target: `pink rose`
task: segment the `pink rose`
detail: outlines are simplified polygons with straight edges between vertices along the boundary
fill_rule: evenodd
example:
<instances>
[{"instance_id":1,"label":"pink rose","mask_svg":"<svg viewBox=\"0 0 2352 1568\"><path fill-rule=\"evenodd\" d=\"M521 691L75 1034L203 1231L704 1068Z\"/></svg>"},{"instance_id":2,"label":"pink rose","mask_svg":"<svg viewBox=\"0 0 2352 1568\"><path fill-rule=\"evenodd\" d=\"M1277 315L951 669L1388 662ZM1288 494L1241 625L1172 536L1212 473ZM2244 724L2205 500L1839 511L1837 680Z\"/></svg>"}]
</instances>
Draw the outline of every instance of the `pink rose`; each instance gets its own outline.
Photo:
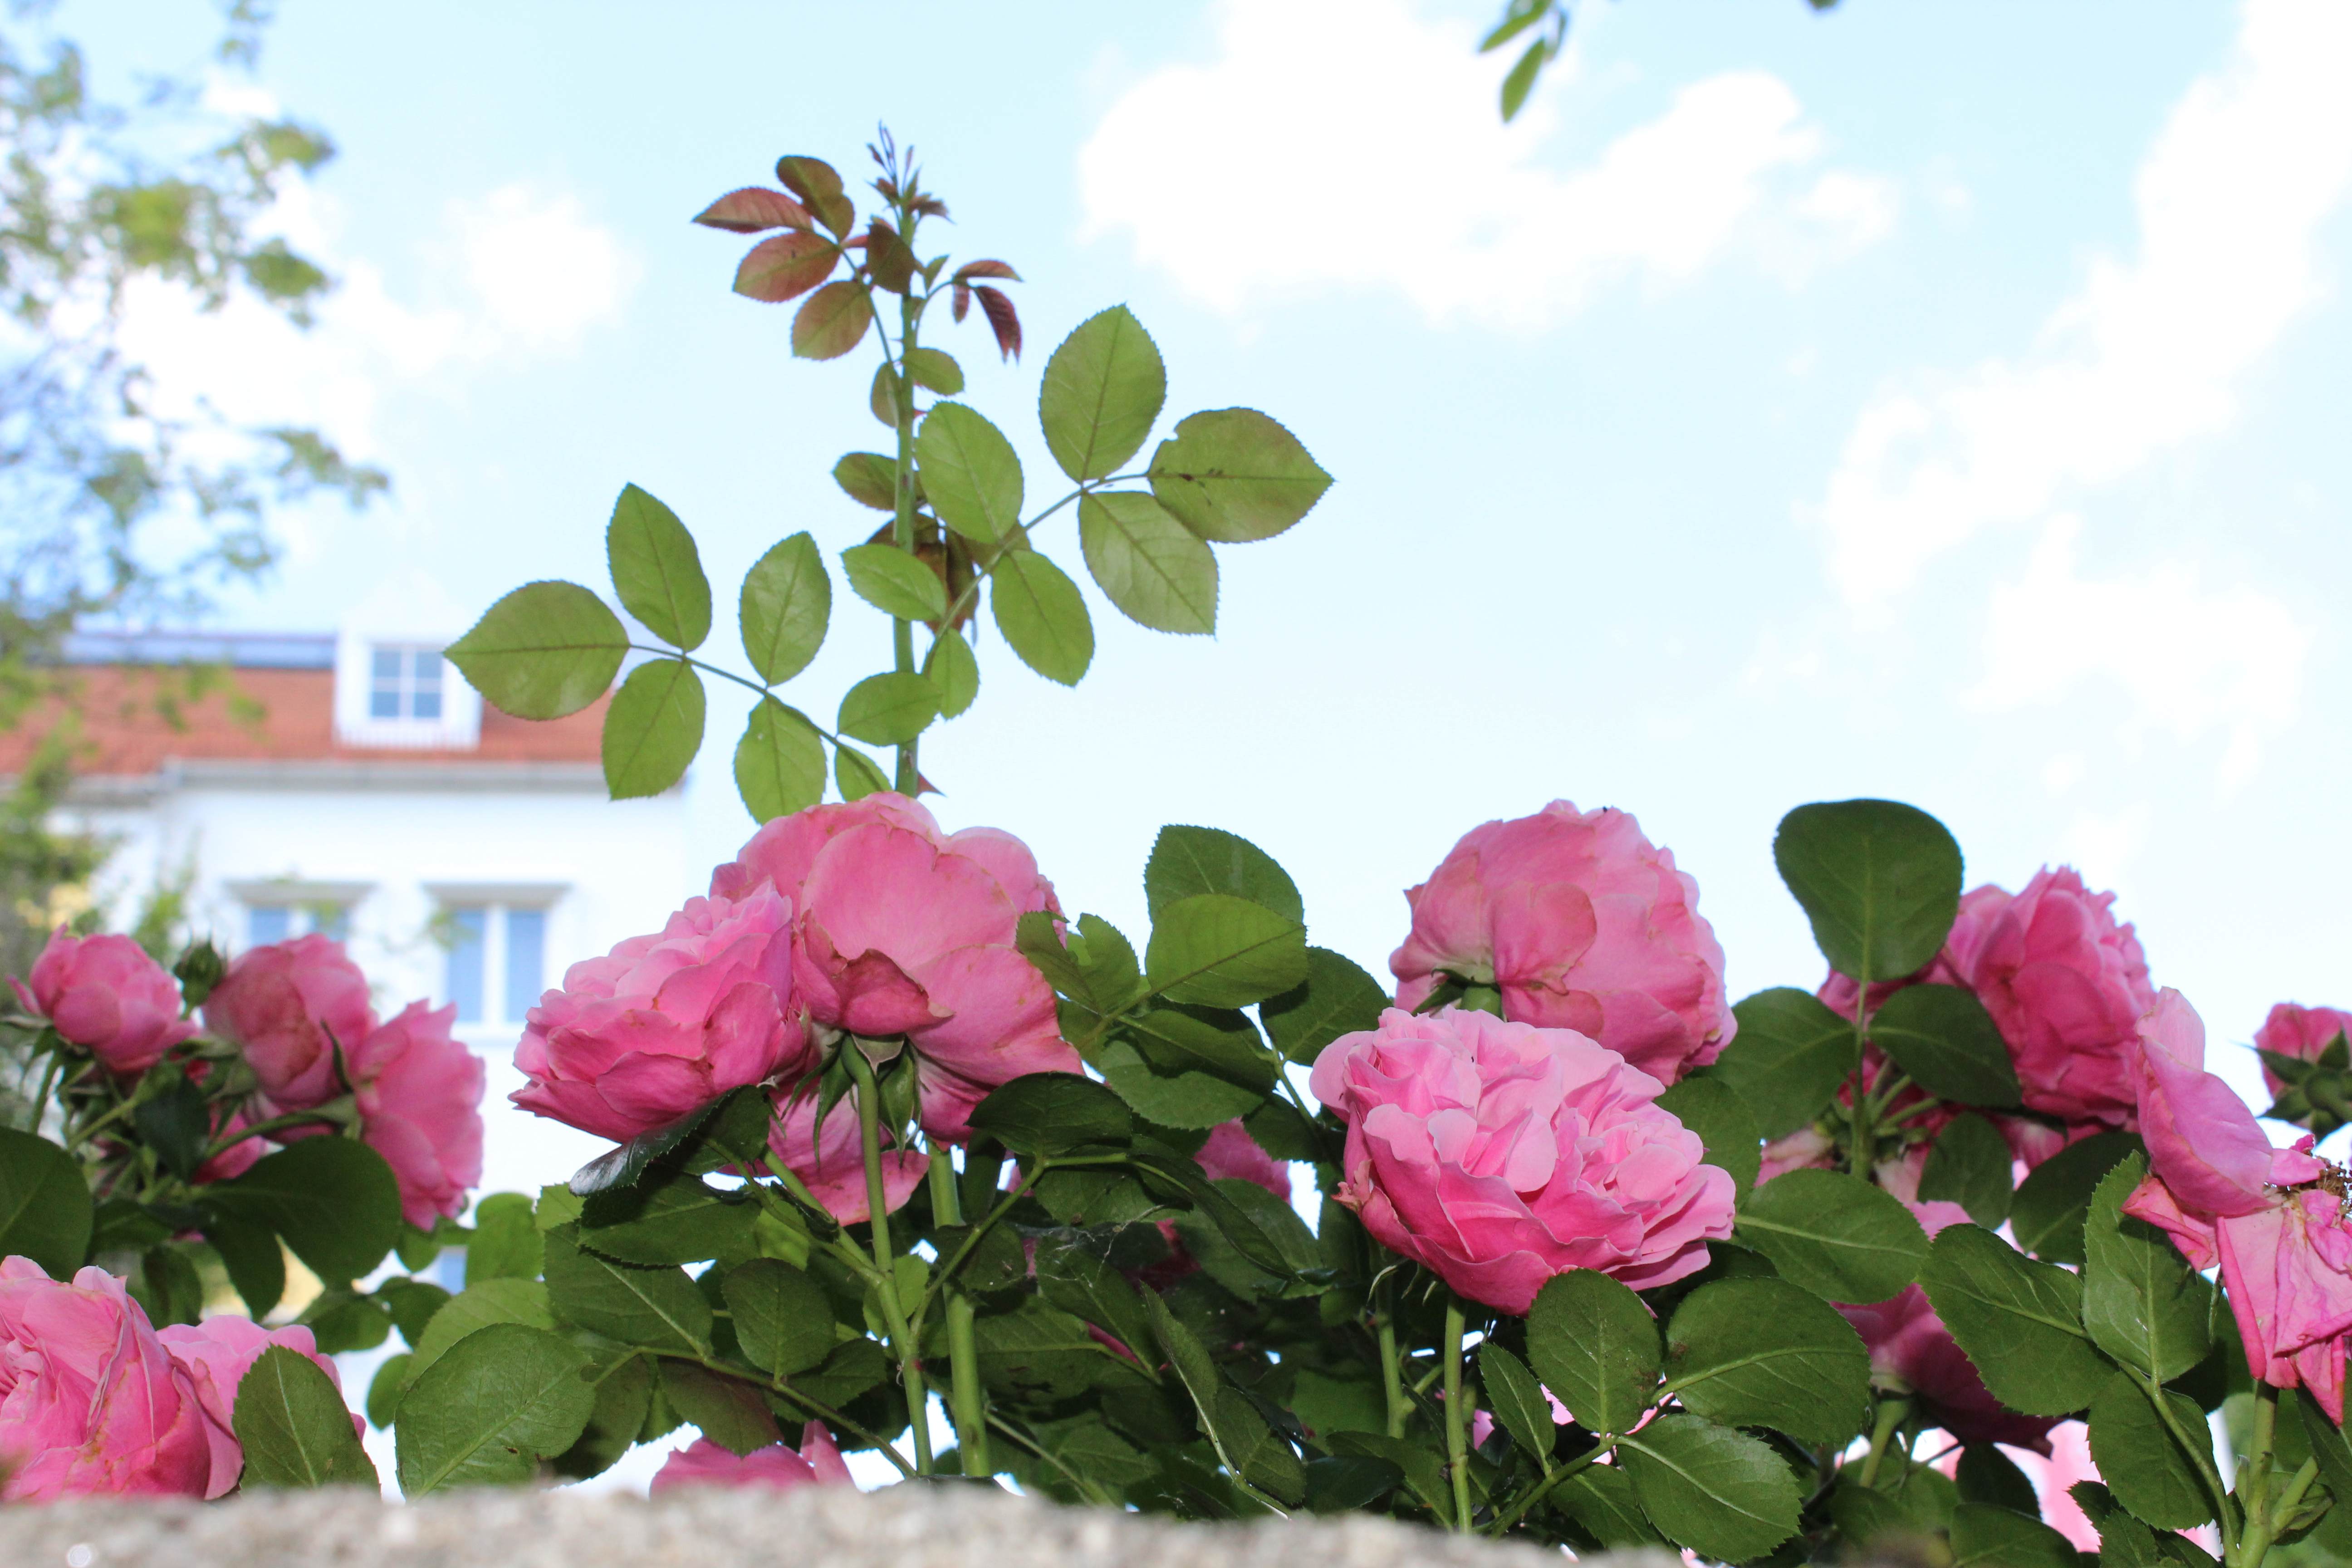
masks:
<instances>
[{"instance_id":1,"label":"pink rose","mask_svg":"<svg viewBox=\"0 0 2352 1568\"><path fill-rule=\"evenodd\" d=\"M2259 1049L2307 1061L2316 1061L2328 1046L2352 1027L2352 1013L2328 1007L2305 1007L2296 1004L2282 1002L2273 1005L2262 1027L2256 1031L2253 1043ZM2265 1066L2263 1071L2265 1085L2275 1098L2286 1086Z\"/></svg>"},{"instance_id":2,"label":"pink rose","mask_svg":"<svg viewBox=\"0 0 2352 1568\"><path fill-rule=\"evenodd\" d=\"M797 1079L815 1064L793 992L788 902L772 890L740 898L693 899L657 934L624 940L608 955L572 965L561 991L549 991L530 1012L514 1061L530 1081L509 1097L518 1106L601 1136L623 1142L674 1121L719 1095L741 1086Z\"/></svg>"},{"instance_id":3,"label":"pink rose","mask_svg":"<svg viewBox=\"0 0 2352 1568\"><path fill-rule=\"evenodd\" d=\"M709 1485L785 1489L812 1484L855 1485L828 1430L820 1423L811 1422L803 1427L802 1447L797 1454L782 1441L740 1457L705 1436L671 1456L649 1485L649 1493L656 1496L678 1488Z\"/></svg>"},{"instance_id":4,"label":"pink rose","mask_svg":"<svg viewBox=\"0 0 2352 1568\"><path fill-rule=\"evenodd\" d=\"M79 938L57 929L33 965L28 980L11 982L24 1005L47 1018L64 1039L91 1050L110 1071L126 1076L139 1074L156 1063L169 1048L198 1032L196 1025L181 1017L183 1000L178 984L129 936L110 934Z\"/></svg>"},{"instance_id":5,"label":"pink rose","mask_svg":"<svg viewBox=\"0 0 2352 1568\"><path fill-rule=\"evenodd\" d=\"M2310 1136L2286 1150L2272 1149L2250 1110L2221 1079L2203 1070L2202 1022L2178 993L2167 988L2139 1028L2138 1112L2151 1172L2126 1202L2125 1211L2166 1229L2195 1268L2219 1267L2253 1376L2280 1388L2305 1387L2337 1423L2342 1422L2347 1331L2352 1330L2352 1226L2347 1226L2342 1200L2322 1184L2339 1184L2343 1173L2310 1154Z\"/></svg>"},{"instance_id":6,"label":"pink rose","mask_svg":"<svg viewBox=\"0 0 2352 1568\"><path fill-rule=\"evenodd\" d=\"M214 1468L205 1415L190 1375L159 1340L142 1308L128 1297L121 1280L95 1267L80 1269L69 1283L55 1281L34 1261L14 1255L0 1262L0 1500L37 1501L88 1495L209 1495Z\"/></svg>"},{"instance_id":7,"label":"pink rose","mask_svg":"<svg viewBox=\"0 0 2352 1568\"><path fill-rule=\"evenodd\" d=\"M318 1353L311 1330L297 1325L268 1331L247 1318L218 1314L195 1326L171 1325L159 1331L156 1338L186 1373L203 1414L210 1455L210 1481L204 1494L208 1499L220 1497L238 1484L244 1463L242 1447L234 1432L233 1420L236 1392L245 1375L264 1351L275 1345L292 1350L317 1363L340 1391L340 1374L332 1359ZM365 1420L353 1415L354 1435L364 1435Z\"/></svg>"},{"instance_id":8,"label":"pink rose","mask_svg":"<svg viewBox=\"0 0 2352 1568\"><path fill-rule=\"evenodd\" d=\"M1735 1190L1728 1173L1704 1163L1702 1141L1654 1102L1664 1086L1582 1035L1448 1007L1424 1017L1391 1008L1376 1029L1342 1037L1323 1050L1311 1071L1313 1093L1349 1126L1338 1199L1356 1211L1377 1241L1430 1268L1462 1295L1523 1315L1546 1279L1572 1268L1595 1268L1638 1290L1670 1282L1706 1266L1708 1241L1731 1236Z\"/></svg>"},{"instance_id":9,"label":"pink rose","mask_svg":"<svg viewBox=\"0 0 2352 1568\"><path fill-rule=\"evenodd\" d=\"M969 1138L969 1111L995 1087L1032 1072L1080 1070L1079 1058L1060 1037L1052 989L1014 944L1018 919L1030 911L1059 912L1052 889L1018 838L984 827L943 836L923 806L885 792L843 805L819 805L769 823L712 879L713 895L732 897L772 888L798 910L793 961L799 1000L824 1036L905 1037L915 1056L919 1118L926 1133L943 1142Z\"/></svg>"},{"instance_id":10,"label":"pink rose","mask_svg":"<svg viewBox=\"0 0 2352 1568\"><path fill-rule=\"evenodd\" d=\"M431 1229L440 1215L455 1216L464 1210L467 1192L481 1179L484 1126L479 1108L486 1086L485 1064L449 1033L457 1013L454 1004L436 1010L419 1001L369 1033L351 1056L350 1068L356 1093L362 1140L384 1158L397 1177L406 1220L422 1229Z\"/></svg>"},{"instance_id":11,"label":"pink rose","mask_svg":"<svg viewBox=\"0 0 2352 1568\"><path fill-rule=\"evenodd\" d=\"M864 1222L871 1217L863 1157L857 1092L854 1088L835 1102L818 1125L818 1093L813 1085L780 1102L770 1136L771 1150L836 1220L845 1225ZM884 1147L881 1158L887 1211L895 1214L927 1178L930 1161L925 1152Z\"/></svg>"},{"instance_id":12,"label":"pink rose","mask_svg":"<svg viewBox=\"0 0 2352 1568\"><path fill-rule=\"evenodd\" d=\"M1581 1033L1665 1084L1716 1058L1736 1032L1722 984L1723 954L1709 924L1696 912L1696 883L1675 868L1671 853L1649 844L1632 816L1612 808L1580 814L1571 803L1557 800L1534 816L1486 823L1462 837L1426 882L1406 893L1412 918L1411 933L1390 959L1401 1008L1414 1010L1450 975L1501 990L1504 1016L1513 1021Z\"/></svg>"},{"instance_id":13,"label":"pink rose","mask_svg":"<svg viewBox=\"0 0 2352 1568\"><path fill-rule=\"evenodd\" d=\"M334 1072L337 1049L348 1055L374 1026L366 980L338 942L316 933L252 949L239 955L205 1005L204 1017L213 1032L241 1046L268 1100L280 1113L314 1109L345 1091Z\"/></svg>"},{"instance_id":14,"label":"pink rose","mask_svg":"<svg viewBox=\"0 0 2352 1568\"><path fill-rule=\"evenodd\" d=\"M2007 1412L1987 1389L1976 1369L1958 1348L1919 1286L1914 1283L1885 1302L1864 1306L1839 1304L1837 1309L1852 1323L1870 1351L1874 1381L1879 1387L1914 1394L1927 1415L1961 1442L1998 1442L2049 1454L2048 1434L2056 1421ZM1931 1237L1951 1224L1968 1222L1966 1212L1954 1203L1907 1204Z\"/></svg>"}]
</instances>

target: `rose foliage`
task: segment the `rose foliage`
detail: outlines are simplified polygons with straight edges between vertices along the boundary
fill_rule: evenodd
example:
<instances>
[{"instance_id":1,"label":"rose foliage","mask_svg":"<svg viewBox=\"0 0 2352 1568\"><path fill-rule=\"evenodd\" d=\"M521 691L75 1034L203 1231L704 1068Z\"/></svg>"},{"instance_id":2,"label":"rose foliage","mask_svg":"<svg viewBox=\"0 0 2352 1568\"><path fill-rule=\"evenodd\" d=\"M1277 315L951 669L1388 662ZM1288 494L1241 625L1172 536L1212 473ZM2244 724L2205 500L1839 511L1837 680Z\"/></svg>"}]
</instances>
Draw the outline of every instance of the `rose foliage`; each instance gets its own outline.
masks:
<instances>
[{"instance_id":1,"label":"rose foliage","mask_svg":"<svg viewBox=\"0 0 2352 1568\"><path fill-rule=\"evenodd\" d=\"M1626 812L1567 803L1472 828L1405 896L1387 985L1310 937L1299 889L1255 844L1204 826L1165 827L1142 869L1150 930L1134 937L1072 903L1012 832L943 828L921 803L921 738L976 699L975 612L1035 671L1074 684L1092 655L1092 622L1041 532L1074 500L1080 552L1107 599L1147 627L1209 631L1219 564L1210 547L1272 536L1304 517L1328 481L1286 430L1248 409L1191 416L1129 474L1161 411L1159 352L1123 309L1089 319L1050 358L1038 404L1045 444L1076 489L1024 521L1020 462L924 331L929 306L980 312L1007 355L1022 345L1003 262L920 260L913 237L944 210L887 141L865 223L832 167L793 157L698 220L751 236L737 291L796 308L793 351L821 361L879 342L869 400L895 450L845 457L835 479L887 520L838 558L852 590L891 619L894 666L857 683L824 728L778 696L824 637L832 579L809 534L781 541L742 584L741 638L762 696L733 759L757 831L699 895L603 955L583 955L527 1016L513 1105L614 1145L565 1182L478 1199L480 1067L422 1003L382 1019L341 950L318 936L163 973L112 939L58 939L18 990L52 1072L39 1128L1 1136L0 1447L11 1498L363 1480L348 1409L313 1354L403 1340L364 1396L368 1419L392 1428L403 1490L582 1479L691 1426L653 1485L792 1488L880 1475L982 1477L1067 1500L1210 1520L1351 1510L1581 1552L1658 1544L1728 1564L1852 1561L1876 1548L1937 1563L2159 1564L2338 1552L2352 1461L2341 1427L2352 1281L2346 1173L2314 1148L2347 1114L2345 1014L2282 1003L2257 1036L2288 1148L2210 1069L2197 1014L2154 981L2134 930L2069 868L1967 892L1959 846L1927 812L1871 798L1798 806L1773 849L1829 974L1730 1004L1696 880ZM670 788L699 746L711 594L686 526L632 487L607 532L619 605L667 650L626 676L604 721L614 795ZM503 598L451 653L488 700L528 718L577 711L612 688L630 634L588 588L541 582ZM290 1328L199 1316L215 1269L264 1318L282 1294L281 1241L330 1287ZM460 1294L416 1277L449 1241L467 1247Z\"/></svg>"}]
</instances>

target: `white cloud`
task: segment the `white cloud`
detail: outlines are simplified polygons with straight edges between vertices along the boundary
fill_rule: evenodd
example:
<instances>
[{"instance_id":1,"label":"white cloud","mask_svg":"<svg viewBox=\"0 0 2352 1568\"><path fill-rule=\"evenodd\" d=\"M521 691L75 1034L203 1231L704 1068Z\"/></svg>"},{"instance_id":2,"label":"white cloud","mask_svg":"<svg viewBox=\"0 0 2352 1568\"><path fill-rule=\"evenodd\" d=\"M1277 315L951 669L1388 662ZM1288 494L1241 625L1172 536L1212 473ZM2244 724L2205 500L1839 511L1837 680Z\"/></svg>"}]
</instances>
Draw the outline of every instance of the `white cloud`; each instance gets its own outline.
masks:
<instances>
[{"instance_id":1,"label":"white cloud","mask_svg":"<svg viewBox=\"0 0 2352 1568\"><path fill-rule=\"evenodd\" d=\"M1733 250L1748 249L1774 273L1791 278L1884 236L1894 224L1895 197L1886 182L1843 171L1812 174L1822 142L1784 82L1759 71L1727 73L1683 87L1663 115L1616 138L1591 165L1563 172L1539 160L1551 119L1541 93L1512 127L1499 123L1496 92L1509 55L1479 58L1467 23L1422 18L1409 0L1220 0L1215 59L1153 70L1116 99L1078 156L1085 235L1130 234L1139 261L1164 268L1192 295L1225 312L1332 286L1399 294L1435 321L1465 318L1495 327L1542 326L1574 313L1603 288L1627 281L1654 289L1685 283ZM1554 71L1572 76L1573 54Z\"/></svg>"},{"instance_id":2,"label":"white cloud","mask_svg":"<svg viewBox=\"0 0 2352 1568\"><path fill-rule=\"evenodd\" d=\"M2251 776L2265 738L2292 721L2298 705L2301 670L2313 639L2282 604L2249 585L2214 586L2191 561L2168 558L2136 572L2106 578L2088 578L2079 570L2079 520L2069 516L2053 520L2016 580L1996 586L1990 604L1983 676L1964 699L1973 706L2000 711L2064 700L2079 710L2094 705L2099 686L2122 691L2135 706L2114 729L2125 735L2150 731L2184 742L2218 730L2225 738L2220 778L2226 788Z\"/></svg>"},{"instance_id":3,"label":"white cloud","mask_svg":"<svg viewBox=\"0 0 2352 1568\"><path fill-rule=\"evenodd\" d=\"M2325 295L2315 234L2352 183L2352 9L2338 0L2248 0L2234 56L2221 72L2197 81L2174 110L2137 176L2139 251L2133 259L2098 258L2077 291L2048 316L2026 353L1882 390L1858 416L1821 506L1834 581L1851 604L1885 609L1934 558L1992 526L2038 524L2070 498L2131 476L2169 447L2226 429L2235 417L2239 387L2295 317Z\"/></svg>"}]
</instances>

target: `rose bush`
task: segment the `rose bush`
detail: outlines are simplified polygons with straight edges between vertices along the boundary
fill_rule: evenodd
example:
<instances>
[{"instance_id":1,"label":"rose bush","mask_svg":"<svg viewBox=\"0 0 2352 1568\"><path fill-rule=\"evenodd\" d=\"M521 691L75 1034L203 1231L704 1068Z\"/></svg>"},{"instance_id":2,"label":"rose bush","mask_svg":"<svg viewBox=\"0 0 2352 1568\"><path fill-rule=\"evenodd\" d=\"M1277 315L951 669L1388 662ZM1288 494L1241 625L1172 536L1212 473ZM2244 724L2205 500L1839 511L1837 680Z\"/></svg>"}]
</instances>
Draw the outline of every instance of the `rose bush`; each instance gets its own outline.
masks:
<instances>
[{"instance_id":1,"label":"rose bush","mask_svg":"<svg viewBox=\"0 0 2352 1568\"><path fill-rule=\"evenodd\" d=\"M1701 1141L1654 1102L1664 1085L1582 1035L1448 1007L1423 1018L1392 1008L1375 1030L1340 1037L1317 1058L1312 1091L1348 1128L1338 1200L1355 1211L1377 1241L1429 1268L1462 1294L1509 1312L1524 1313L1547 1279L1571 1269L1595 1269L1637 1289L1669 1283L1706 1266L1706 1243L1731 1236L1734 1187L1728 1174L1703 1162Z\"/></svg>"},{"instance_id":2,"label":"rose bush","mask_svg":"<svg viewBox=\"0 0 2352 1568\"><path fill-rule=\"evenodd\" d=\"M1503 1016L1518 1022L1577 1031L1667 1084L1715 1059L1737 1030L1722 986L1723 954L1710 925L1696 912L1697 883L1675 868L1672 854L1649 843L1633 816L1609 807L1583 814L1568 801L1556 801L1533 816L1487 823L1463 837L1425 883L1408 891L1412 931L1390 959L1400 1007L1415 1011L1448 976L1500 991Z\"/></svg>"}]
</instances>

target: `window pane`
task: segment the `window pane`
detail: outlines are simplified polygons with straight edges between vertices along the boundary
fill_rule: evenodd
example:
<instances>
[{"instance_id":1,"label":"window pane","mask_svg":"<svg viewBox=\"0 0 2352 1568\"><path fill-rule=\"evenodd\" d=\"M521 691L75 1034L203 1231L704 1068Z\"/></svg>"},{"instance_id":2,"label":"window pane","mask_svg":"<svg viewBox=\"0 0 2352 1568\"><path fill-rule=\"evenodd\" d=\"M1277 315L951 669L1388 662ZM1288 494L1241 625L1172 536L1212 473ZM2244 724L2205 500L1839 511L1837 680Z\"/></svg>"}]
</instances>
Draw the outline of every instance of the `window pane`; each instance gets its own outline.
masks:
<instances>
[{"instance_id":1,"label":"window pane","mask_svg":"<svg viewBox=\"0 0 2352 1568\"><path fill-rule=\"evenodd\" d=\"M400 695L397 690L378 689L370 693L370 717L373 719L393 719L400 717Z\"/></svg>"},{"instance_id":2,"label":"window pane","mask_svg":"<svg viewBox=\"0 0 2352 1568\"><path fill-rule=\"evenodd\" d=\"M402 660L399 650L392 648L377 648L372 652L372 668L373 679L378 683L396 683L400 676Z\"/></svg>"},{"instance_id":3,"label":"window pane","mask_svg":"<svg viewBox=\"0 0 2352 1568\"><path fill-rule=\"evenodd\" d=\"M441 692L436 685L428 689L419 689L412 694L413 717L421 720L437 720L441 718Z\"/></svg>"},{"instance_id":4,"label":"window pane","mask_svg":"<svg viewBox=\"0 0 2352 1568\"><path fill-rule=\"evenodd\" d=\"M442 657L439 652L428 649L414 650L412 658L413 677L419 689L437 689L441 681Z\"/></svg>"},{"instance_id":5,"label":"window pane","mask_svg":"<svg viewBox=\"0 0 2352 1568\"><path fill-rule=\"evenodd\" d=\"M536 1004L544 987L543 963L545 912L539 910L511 909L506 912L504 1016L510 1021L520 1021L529 1008Z\"/></svg>"},{"instance_id":6,"label":"window pane","mask_svg":"<svg viewBox=\"0 0 2352 1568\"><path fill-rule=\"evenodd\" d=\"M448 912L447 1000L457 1005L457 1020L467 1023L483 1021L486 910L478 907L451 909Z\"/></svg>"},{"instance_id":7,"label":"window pane","mask_svg":"<svg viewBox=\"0 0 2352 1568\"><path fill-rule=\"evenodd\" d=\"M289 933L290 909L285 906L254 906L248 911L247 945L259 946L284 941Z\"/></svg>"}]
</instances>

